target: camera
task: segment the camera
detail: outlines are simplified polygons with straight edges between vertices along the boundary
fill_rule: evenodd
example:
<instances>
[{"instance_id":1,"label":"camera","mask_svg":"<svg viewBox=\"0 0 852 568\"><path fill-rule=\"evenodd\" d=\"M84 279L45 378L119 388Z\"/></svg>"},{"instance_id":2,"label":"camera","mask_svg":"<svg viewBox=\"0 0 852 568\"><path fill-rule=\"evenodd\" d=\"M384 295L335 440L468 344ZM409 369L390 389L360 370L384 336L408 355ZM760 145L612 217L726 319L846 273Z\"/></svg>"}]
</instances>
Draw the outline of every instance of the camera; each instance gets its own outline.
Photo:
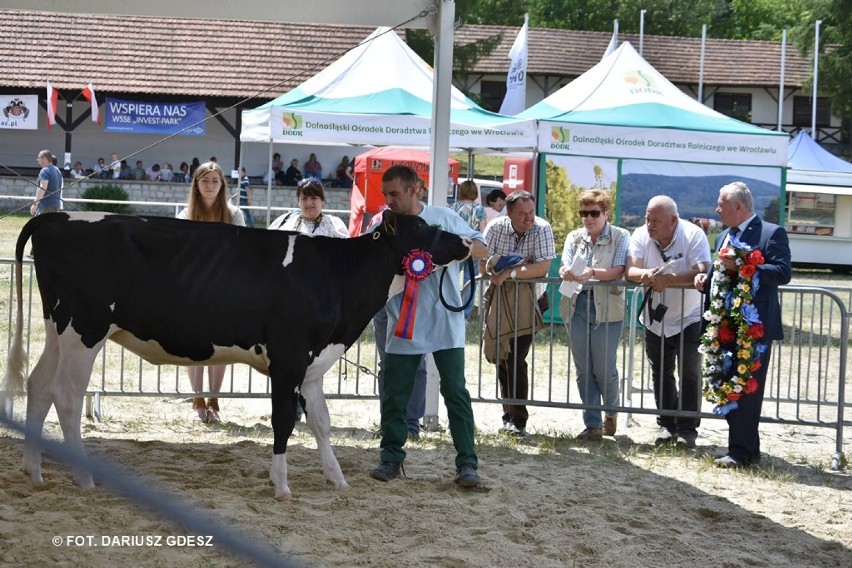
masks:
<instances>
[{"instance_id":1,"label":"camera","mask_svg":"<svg viewBox=\"0 0 852 568\"><path fill-rule=\"evenodd\" d=\"M649 304L649 313L652 321L661 323L668 309L667 305L661 304L656 305L658 306L653 307Z\"/></svg>"}]
</instances>

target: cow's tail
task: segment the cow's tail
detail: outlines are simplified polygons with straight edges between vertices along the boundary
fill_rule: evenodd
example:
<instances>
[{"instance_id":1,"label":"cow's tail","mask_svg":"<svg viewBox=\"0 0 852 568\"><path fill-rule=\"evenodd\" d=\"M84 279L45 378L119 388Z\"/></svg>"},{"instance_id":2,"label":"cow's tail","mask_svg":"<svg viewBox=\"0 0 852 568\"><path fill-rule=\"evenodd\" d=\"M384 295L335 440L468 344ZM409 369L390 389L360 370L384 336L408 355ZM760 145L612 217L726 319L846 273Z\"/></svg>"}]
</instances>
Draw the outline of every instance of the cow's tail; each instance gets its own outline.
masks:
<instances>
[{"instance_id":1,"label":"cow's tail","mask_svg":"<svg viewBox=\"0 0 852 568\"><path fill-rule=\"evenodd\" d=\"M17 297L17 310L14 337L9 351L6 371L0 391L0 413L4 413L9 399L24 395L24 366L27 356L23 344L23 305L22 300L23 290L22 281L23 265L21 256L17 254L15 266L16 293Z\"/></svg>"},{"instance_id":2,"label":"cow's tail","mask_svg":"<svg viewBox=\"0 0 852 568\"><path fill-rule=\"evenodd\" d=\"M15 255L15 274L17 309L14 335L8 356L6 371L0 386L0 413L4 412L7 407L7 400L24 394L24 367L27 360L27 354L23 346L23 256L26 244L34 231L49 215L36 217L28 222L22 230L17 241Z\"/></svg>"}]
</instances>

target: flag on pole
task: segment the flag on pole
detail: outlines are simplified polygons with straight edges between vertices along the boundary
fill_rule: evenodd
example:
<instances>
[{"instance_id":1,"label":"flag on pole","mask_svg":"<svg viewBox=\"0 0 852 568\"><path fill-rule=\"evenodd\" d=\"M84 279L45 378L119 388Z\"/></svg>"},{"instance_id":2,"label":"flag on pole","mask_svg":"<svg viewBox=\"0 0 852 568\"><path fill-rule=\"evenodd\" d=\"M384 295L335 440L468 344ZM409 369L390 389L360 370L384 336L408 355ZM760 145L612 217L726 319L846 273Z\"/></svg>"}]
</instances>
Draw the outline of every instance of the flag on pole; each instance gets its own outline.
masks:
<instances>
[{"instance_id":1,"label":"flag on pole","mask_svg":"<svg viewBox=\"0 0 852 568\"><path fill-rule=\"evenodd\" d=\"M48 80L47 85L47 126L49 131L53 125L56 124L56 115L58 103L58 98L59 94L57 90L53 88L52 84Z\"/></svg>"},{"instance_id":2,"label":"flag on pole","mask_svg":"<svg viewBox=\"0 0 852 568\"><path fill-rule=\"evenodd\" d=\"M618 22L617 18L614 22L614 30L610 41L603 55L602 60L612 53L617 49L618 41Z\"/></svg>"},{"instance_id":3,"label":"flag on pole","mask_svg":"<svg viewBox=\"0 0 852 568\"><path fill-rule=\"evenodd\" d=\"M527 62L528 30L528 14L526 14L524 24L514 42L508 56L512 60L506 83L507 87L506 93L499 111L503 115L513 116L521 112L525 109L526 74Z\"/></svg>"},{"instance_id":4,"label":"flag on pole","mask_svg":"<svg viewBox=\"0 0 852 568\"><path fill-rule=\"evenodd\" d=\"M96 122L100 125L99 112L99 108L96 97L94 88L91 82L90 82L87 87L83 89L82 93L85 98L90 102L91 108L91 115L92 121Z\"/></svg>"}]
</instances>

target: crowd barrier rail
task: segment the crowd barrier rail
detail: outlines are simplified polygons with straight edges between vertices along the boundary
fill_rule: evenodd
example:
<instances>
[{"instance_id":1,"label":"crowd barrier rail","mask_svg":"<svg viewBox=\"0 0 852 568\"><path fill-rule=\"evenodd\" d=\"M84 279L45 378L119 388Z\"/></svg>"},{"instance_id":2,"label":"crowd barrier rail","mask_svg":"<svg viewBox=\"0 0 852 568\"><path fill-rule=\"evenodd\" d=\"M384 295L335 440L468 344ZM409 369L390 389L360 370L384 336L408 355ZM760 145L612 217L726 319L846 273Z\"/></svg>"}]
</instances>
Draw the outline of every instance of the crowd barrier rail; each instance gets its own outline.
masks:
<instances>
[{"instance_id":1,"label":"crowd barrier rail","mask_svg":"<svg viewBox=\"0 0 852 568\"><path fill-rule=\"evenodd\" d=\"M483 355L483 292L478 285L477 306L467 325L466 360L467 383L473 403L510 404L577 410L596 410L626 414L622 423L629 427L631 414L721 419L705 400L698 411L656 409L653 379L644 346L643 331L636 315L642 291L625 281L592 284L593 293L617 293L624 299L625 317L617 351L617 367L620 383L617 407L583 403L576 380L576 371L569 343L572 322L563 322L558 313L559 302L558 279L544 278L534 281L545 288L550 307L543 316L544 327L535 336L527 359L529 379L528 399L506 398L501 394L495 365L488 362ZM797 286L784 286L779 289L785 338L773 343L771 361L767 376L761 422L797 425L834 430L835 452L831 461L831 470L843 467L843 427L852 425L844 416L851 406L845 397L852 288ZM90 419L100 420L102 401L107 397L168 397L217 396L225 398L265 398L270 396L269 378L244 365L230 365L220 393L192 393L185 371L174 365L153 365L112 342L107 342L95 365L87 392L86 413ZM379 368L372 327L368 325L359 339L326 373L323 386L327 399L378 400L377 374ZM31 259L24 262L24 344L30 356L27 373L43 349L44 331L40 298ZM4 312L0 322L0 360L5 364L14 326L14 260L0 258L0 302ZM498 319L518 316L496 305ZM436 416L426 416L426 426L437 424ZM685 289L671 289L672 296L684 293Z\"/></svg>"}]
</instances>

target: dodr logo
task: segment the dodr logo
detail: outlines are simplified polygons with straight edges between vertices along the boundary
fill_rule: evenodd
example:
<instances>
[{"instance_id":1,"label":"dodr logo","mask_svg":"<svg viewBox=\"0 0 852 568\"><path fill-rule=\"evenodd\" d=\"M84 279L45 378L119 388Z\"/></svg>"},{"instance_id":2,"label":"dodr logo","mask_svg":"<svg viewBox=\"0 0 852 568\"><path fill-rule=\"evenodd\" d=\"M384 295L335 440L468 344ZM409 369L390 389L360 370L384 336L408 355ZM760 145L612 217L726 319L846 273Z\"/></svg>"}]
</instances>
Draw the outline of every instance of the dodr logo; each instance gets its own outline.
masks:
<instances>
[{"instance_id":1,"label":"dodr logo","mask_svg":"<svg viewBox=\"0 0 852 568\"><path fill-rule=\"evenodd\" d=\"M294 130L301 129L303 126L303 118L299 115L295 113L283 113L282 120L284 128Z\"/></svg>"},{"instance_id":2,"label":"dodr logo","mask_svg":"<svg viewBox=\"0 0 852 568\"><path fill-rule=\"evenodd\" d=\"M551 136L554 142L563 143L569 142L570 138L570 129L563 127L558 127L554 126L551 130Z\"/></svg>"}]
</instances>

